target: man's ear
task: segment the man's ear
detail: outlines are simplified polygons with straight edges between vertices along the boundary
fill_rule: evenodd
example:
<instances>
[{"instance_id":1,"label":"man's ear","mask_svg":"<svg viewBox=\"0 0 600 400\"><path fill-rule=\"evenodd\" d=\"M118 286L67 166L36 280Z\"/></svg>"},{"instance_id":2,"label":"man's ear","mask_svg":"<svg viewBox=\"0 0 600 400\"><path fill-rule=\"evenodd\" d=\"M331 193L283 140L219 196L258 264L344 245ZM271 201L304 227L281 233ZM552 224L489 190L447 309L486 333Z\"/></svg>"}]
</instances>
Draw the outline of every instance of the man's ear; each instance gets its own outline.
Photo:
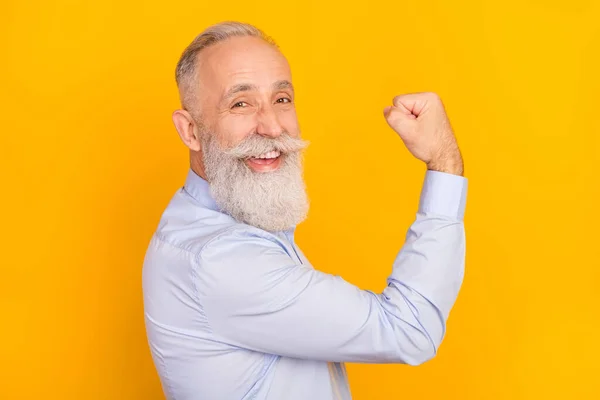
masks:
<instances>
[{"instance_id":1,"label":"man's ear","mask_svg":"<svg viewBox=\"0 0 600 400\"><path fill-rule=\"evenodd\" d=\"M173 112L172 119L181 139L187 147L194 151L200 151L201 147L201 144L199 136L199 128L189 112L182 109L180 109Z\"/></svg>"}]
</instances>

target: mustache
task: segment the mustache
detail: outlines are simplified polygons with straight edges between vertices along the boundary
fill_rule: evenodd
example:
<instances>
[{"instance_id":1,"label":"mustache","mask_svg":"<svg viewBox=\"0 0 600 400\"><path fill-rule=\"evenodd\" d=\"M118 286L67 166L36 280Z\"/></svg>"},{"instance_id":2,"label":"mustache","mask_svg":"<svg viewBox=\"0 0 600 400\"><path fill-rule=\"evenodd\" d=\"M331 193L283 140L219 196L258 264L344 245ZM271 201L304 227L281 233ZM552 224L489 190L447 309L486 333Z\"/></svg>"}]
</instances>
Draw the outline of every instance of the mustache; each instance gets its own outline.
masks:
<instances>
[{"instance_id":1,"label":"mustache","mask_svg":"<svg viewBox=\"0 0 600 400\"><path fill-rule=\"evenodd\" d=\"M284 154L287 153L293 153L303 151L309 144L309 142L298 137L292 137L289 133L285 132L275 138L266 138L257 134L252 134L237 145L229 149L224 150L223 153L231 157L242 159L261 156L259 155L272 151L278 151Z\"/></svg>"}]
</instances>

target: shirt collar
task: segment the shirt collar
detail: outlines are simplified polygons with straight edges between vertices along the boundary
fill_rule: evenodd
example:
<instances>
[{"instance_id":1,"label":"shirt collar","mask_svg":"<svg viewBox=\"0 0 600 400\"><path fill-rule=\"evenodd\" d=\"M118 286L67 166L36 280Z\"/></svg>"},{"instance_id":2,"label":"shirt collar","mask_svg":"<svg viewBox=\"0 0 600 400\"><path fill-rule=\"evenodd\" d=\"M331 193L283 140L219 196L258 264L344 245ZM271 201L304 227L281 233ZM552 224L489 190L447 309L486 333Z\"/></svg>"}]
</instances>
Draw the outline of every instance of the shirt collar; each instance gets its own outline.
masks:
<instances>
[{"instance_id":1,"label":"shirt collar","mask_svg":"<svg viewBox=\"0 0 600 400\"><path fill-rule=\"evenodd\" d=\"M219 211L220 210L210 193L209 185L207 181L198 175L190 168L187 175L186 181L184 186L184 190L197 201L204 206L212 210Z\"/></svg>"}]
</instances>

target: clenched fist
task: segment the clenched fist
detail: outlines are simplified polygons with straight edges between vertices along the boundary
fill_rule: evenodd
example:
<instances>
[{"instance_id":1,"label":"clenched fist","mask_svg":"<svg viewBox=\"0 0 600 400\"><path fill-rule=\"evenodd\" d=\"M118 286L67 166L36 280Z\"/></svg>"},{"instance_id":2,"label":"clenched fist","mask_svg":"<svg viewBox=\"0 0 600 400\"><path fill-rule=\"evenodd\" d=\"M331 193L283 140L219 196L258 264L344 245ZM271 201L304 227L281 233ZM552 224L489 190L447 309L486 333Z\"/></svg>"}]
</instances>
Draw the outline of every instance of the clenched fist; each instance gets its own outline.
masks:
<instances>
[{"instance_id":1,"label":"clenched fist","mask_svg":"<svg viewBox=\"0 0 600 400\"><path fill-rule=\"evenodd\" d=\"M426 163L428 169L459 175L463 175L463 160L442 102L438 95L434 93L424 92L426 93L414 93L397 96L393 99L393 105L384 108L384 115L390 127L396 131L403 141L410 152L417 158Z\"/></svg>"}]
</instances>

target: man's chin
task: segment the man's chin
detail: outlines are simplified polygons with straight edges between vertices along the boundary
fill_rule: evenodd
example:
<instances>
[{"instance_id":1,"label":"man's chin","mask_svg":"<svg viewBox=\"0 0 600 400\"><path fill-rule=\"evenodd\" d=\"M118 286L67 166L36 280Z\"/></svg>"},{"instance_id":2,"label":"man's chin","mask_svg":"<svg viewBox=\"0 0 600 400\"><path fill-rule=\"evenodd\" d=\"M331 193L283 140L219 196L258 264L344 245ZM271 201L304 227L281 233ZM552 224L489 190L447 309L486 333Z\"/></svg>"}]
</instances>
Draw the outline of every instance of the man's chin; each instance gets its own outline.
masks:
<instances>
[{"instance_id":1,"label":"man's chin","mask_svg":"<svg viewBox=\"0 0 600 400\"><path fill-rule=\"evenodd\" d=\"M271 232L287 230L302 222L306 218L309 206L306 193L301 187L293 185L289 186L282 184L269 185L270 177L275 175L266 174L260 176L267 179L261 184L256 182L256 191L247 186L250 190L243 193L238 191L231 197L218 199L222 209L238 221Z\"/></svg>"},{"instance_id":2,"label":"man's chin","mask_svg":"<svg viewBox=\"0 0 600 400\"><path fill-rule=\"evenodd\" d=\"M210 180L211 192L216 202L222 210L238 221L269 231L279 231L288 229L303 221L307 214L308 202L302 177L302 168L298 152L280 154L271 160L267 159L209 158L210 162L206 163L206 170Z\"/></svg>"}]
</instances>

